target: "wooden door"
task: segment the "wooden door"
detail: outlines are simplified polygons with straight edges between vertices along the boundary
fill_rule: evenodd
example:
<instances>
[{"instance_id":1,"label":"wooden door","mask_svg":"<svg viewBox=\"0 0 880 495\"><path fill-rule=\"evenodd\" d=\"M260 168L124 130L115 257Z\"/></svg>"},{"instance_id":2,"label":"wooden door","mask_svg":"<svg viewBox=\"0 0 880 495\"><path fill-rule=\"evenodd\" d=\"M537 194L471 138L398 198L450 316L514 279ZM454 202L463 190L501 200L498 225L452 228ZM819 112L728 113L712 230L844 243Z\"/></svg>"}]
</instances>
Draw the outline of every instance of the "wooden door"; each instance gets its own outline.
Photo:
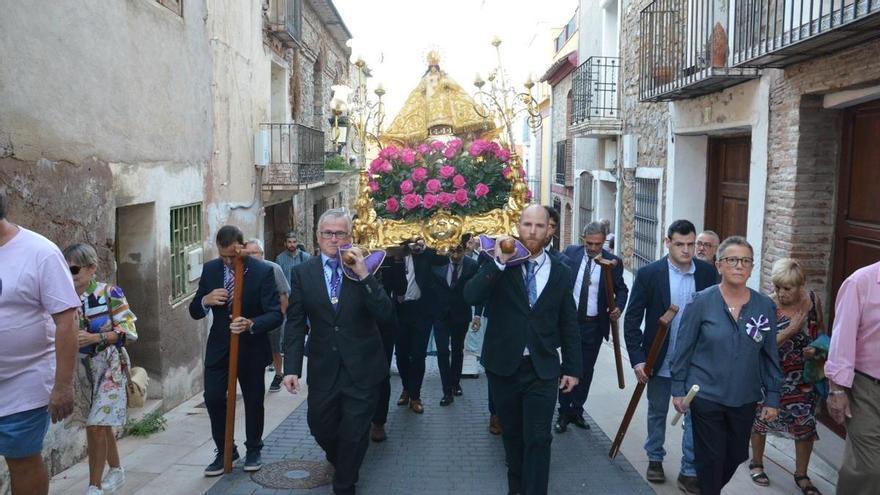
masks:
<instances>
[{"instance_id":1,"label":"wooden door","mask_svg":"<svg viewBox=\"0 0 880 495\"><path fill-rule=\"evenodd\" d=\"M856 270L880 260L880 100L847 109L844 114L840 176L838 186L837 216L836 220L832 285L832 295L836 298L836 293L843 280Z\"/></svg>"},{"instance_id":2,"label":"wooden door","mask_svg":"<svg viewBox=\"0 0 880 495\"><path fill-rule=\"evenodd\" d=\"M751 141L749 136L726 138L710 138L708 144L705 228L717 232L722 240L732 235L746 236L748 221L748 203Z\"/></svg>"}]
</instances>

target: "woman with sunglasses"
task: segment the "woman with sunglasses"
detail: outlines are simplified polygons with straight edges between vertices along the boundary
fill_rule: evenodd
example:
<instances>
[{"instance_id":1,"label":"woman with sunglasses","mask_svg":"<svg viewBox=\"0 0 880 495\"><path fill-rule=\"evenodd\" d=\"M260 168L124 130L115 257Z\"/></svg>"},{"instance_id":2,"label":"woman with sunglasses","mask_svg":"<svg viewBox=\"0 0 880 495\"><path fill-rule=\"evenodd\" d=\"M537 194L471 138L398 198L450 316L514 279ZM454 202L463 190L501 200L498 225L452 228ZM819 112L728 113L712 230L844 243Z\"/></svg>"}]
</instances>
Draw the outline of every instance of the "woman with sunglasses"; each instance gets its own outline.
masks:
<instances>
[{"instance_id":1,"label":"woman with sunglasses","mask_svg":"<svg viewBox=\"0 0 880 495\"><path fill-rule=\"evenodd\" d=\"M63 253L72 274L76 291L80 296L82 304L78 340L80 351L76 382L76 402L73 422L85 424L89 462L89 487L86 495L98 495L118 489L125 481L124 471L120 462L113 427L124 426L127 416L127 372L130 365L124 345L137 339L135 324L136 318L129 308L123 293L119 287L95 280L98 258L95 249L87 244L75 244L64 249ZM109 472L102 478L105 463L109 465Z\"/></svg>"},{"instance_id":2,"label":"woman with sunglasses","mask_svg":"<svg viewBox=\"0 0 880 495\"><path fill-rule=\"evenodd\" d=\"M695 460L701 495L716 495L727 484L740 464L749 458L749 442L757 404L762 401L761 420L769 422L777 417L782 379L776 340L776 307L769 298L745 286L753 269L754 255L751 245L742 237L732 235L719 245L716 264L721 276L721 284L699 291L684 311L678 333L671 370L673 403L677 411L684 413L690 410L694 439ZM699 385L699 392L688 407L684 400L685 393L694 385Z\"/></svg>"}]
</instances>

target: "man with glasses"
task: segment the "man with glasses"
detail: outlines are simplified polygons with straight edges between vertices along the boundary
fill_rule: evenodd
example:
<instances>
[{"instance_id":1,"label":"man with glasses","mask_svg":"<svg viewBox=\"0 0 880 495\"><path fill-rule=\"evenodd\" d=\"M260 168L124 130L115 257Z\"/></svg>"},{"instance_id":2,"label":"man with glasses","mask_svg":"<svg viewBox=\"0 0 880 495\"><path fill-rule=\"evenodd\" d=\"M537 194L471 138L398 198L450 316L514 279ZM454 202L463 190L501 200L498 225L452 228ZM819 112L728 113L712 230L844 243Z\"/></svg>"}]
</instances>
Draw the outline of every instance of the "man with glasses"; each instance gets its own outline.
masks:
<instances>
[{"instance_id":1,"label":"man with glasses","mask_svg":"<svg viewBox=\"0 0 880 495\"><path fill-rule=\"evenodd\" d=\"M3 398L0 408L0 452L9 468L12 495L42 495L48 492L49 478L41 453L49 422L59 422L72 413L74 404L74 377L77 349L77 330L76 315L81 302L75 290L69 267L57 246L43 236L7 221L5 194L0 190L0 305L0 333L3 337L0 349L0 394Z\"/></svg>"},{"instance_id":2,"label":"man with glasses","mask_svg":"<svg viewBox=\"0 0 880 495\"><path fill-rule=\"evenodd\" d=\"M696 239L696 256L698 259L710 264L714 265L717 251L720 241L718 234L711 230L705 230L698 235Z\"/></svg>"},{"instance_id":3,"label":"man with glasses","mask_svg":"<svg viewBox=\"0 0 880 495\"><path fill-rule=\"evenodd\" d=\"M295 232L291 231L286 234L285 241L285 250L277 255L275 262L281 267L289 285L291 278L291 273L293 268L309 259L311 256L300 247L298 241L298 237Z\"/></svg>"},{"instance_id":4,"label":"man with glasses","mask_svg":"<svg viewBox=\"0 0 880 495\"><path fill-rule=\"evenodd\" d=\"M647 424L648 436L644 446L649 462L646 478L649 482L660 483L666 481L662 463L666 453L664 448L666 419L671 397L671 381L670 366L681 316L696 292L718 283L718 273L714 267L698 259L694 259L696 237L695 226L689 220L677 220L668 227L665 242L668 255L639 269L636 274L624 319L624 332L628 353L637 379L642 383L647 383L648 413ZM683 426L681 471L678 477L678 487L688 493L698 493L690 417L686 417ZM654 339L659 318L673 303L680 309L670 325L668 334L652 370L645 370L646 357Z\"/></svg>"},{"instance_id":5,"label":"man with glasses","mask_svg":"<svg viewBox=\"0 0 880 495\"><path fill-rule=\"evenodd\" d=\"M244 471L258 471L261 467L262 436L264 425L265 368L273 358L268 333L282 324L283 318L279 305L279 297L273 270L268 264L248 256L244 258L243 288L236 287L234 263L244 248L243 234L236 226L226 225L218 230L215 240L220 256L204 264L198 289L189 307L190 316L198 321L212 312L213 320L208 338L205 356L204 397L211 424L212 437L216 447L215 459L204 471L204 476L217 476L223 473L223 463L230 340L231 333L240 334L238 373L238 382L241 388L245 412L246 446L247 450ZM233 298L237 290L241 290L241 316L231 320ZM233 445L233 463L239 459L237 448Z\"/></svg>"},{"instance_id":6,"label":"man with glasses","mask_svg":"<svg viewBox=\"0 0 880 495\"><path fill-rule=\"evenodd\" d=\"M292 276L292 287L284 336L285 359L283 383L289 392L296 393L300 388L299 380L302 376L306 320L310 321L308 372L307 422L312 435L325 452L327 460L334 466L333 491L337 494L354 494L359 471L369 443L370 424L379 400L381 384L390 371L378 325L388 323L392 308L391 301L376 278L367 268L360 249L350 250L356 262L350 266L351 273L344 273L339 254L340 247L350 243L352 219L344 209L331 209L323 213L317 223L320 254L295 267Z\"/></svg>"}]
</instances>

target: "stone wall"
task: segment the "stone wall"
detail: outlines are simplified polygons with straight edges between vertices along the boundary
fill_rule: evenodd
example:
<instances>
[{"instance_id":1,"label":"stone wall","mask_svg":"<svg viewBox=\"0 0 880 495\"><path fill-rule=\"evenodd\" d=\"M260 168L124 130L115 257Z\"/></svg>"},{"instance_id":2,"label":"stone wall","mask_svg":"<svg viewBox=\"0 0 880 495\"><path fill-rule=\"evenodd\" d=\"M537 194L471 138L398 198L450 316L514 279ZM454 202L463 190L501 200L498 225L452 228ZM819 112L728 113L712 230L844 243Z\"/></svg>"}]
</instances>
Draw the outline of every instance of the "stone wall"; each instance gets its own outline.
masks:
<instances>
[{"instance_id":1,"label":"stone wall","mask_svg":"<svg viewBox=\"0 0 880 495\"><path fill-rule=\"evenodd\" d=\"M664 102L650 103L639 101L639 49L642 44L639 27L639 13L651 0L633 0L622 3L620 28L621 34L621 53L620 84L621 116L623 120L623 134L637 136L637 166L642 167L666 167L669 117L668 104ZM618 193L623 195L622 202L621 234L618 238L619 245L618 249L624 261L624 266L631 270L634 240L633 233L635 198L635 173L633 169L624 170L622 190ZM623 163L622 147L618 152L619 162ZM660 224L665 224L661 208ZM664 204L663 191L661 191L661 205Z\"/></svg>"},{"instance_id":2,"label":"stone wall","mask_svg":"<svg viewBox=\"0 0 880 495\"><path fill-rule=\"evenodd\" d=\"M832 266L831 260L836 209L835 200L839 166L841 127L840 111L822 108L822 96L829 92L880 84L880 41L874 40L828 56L813 59L787 67L771 88L770 99L770 123L767 200L762 278L763 288L770 289L769 275L774 261L790 256L802 261L807 273L808 285L825 295L826 309L830 304L829 297Z\"/></svg>"}]
</instances>

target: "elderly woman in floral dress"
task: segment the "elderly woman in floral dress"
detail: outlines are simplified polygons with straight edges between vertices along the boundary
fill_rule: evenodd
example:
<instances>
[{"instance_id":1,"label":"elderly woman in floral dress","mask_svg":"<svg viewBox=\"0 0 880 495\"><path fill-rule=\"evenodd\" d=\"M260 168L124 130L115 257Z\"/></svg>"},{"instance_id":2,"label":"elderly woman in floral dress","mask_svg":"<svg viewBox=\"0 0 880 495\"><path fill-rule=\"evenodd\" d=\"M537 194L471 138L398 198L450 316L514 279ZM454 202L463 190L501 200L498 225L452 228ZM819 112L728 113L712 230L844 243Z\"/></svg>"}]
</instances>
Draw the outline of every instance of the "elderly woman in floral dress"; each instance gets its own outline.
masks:
<instances>
[{"instance_id":1,"label":"elderly woman in floral dress","mask_svg":"<svg viewBox=\"0 0 880 495\"><path fill-rule=\"evenodd\" d=\"M135 324L136 317L130 310L121 288L95 280L98 259L95 249L88 244L73 244L63 251L82 302L78 340L80 350L76 381L77 393L73 423L85 423L89 458L89 487L86 495L98 495L115 490L125 482L125 476L120 461L113 427L124 426L127 416L127 373L130 365L124 345L137 339ZM105 462L110 468L106 476L102 478Z\"/></svg>"},{"instance_id":2,"label":"elderly woman in floral dress","mask_svg":"<svg viewBox=\"0 0 880 495\"><path fill-rule=\"evenodd\" d=\"M753 455L750 467L752 481L761 486L769 486L769 479L763 469L763 456L767 433L795 440L795 466L794 480L800 490L807 495L820 494L806 474L814 442L817 438L815 413L819 395L815 386L806 379L805 366L808 361L816 359L816 349L809 345L824 331L821 314L821 304L814 292L805 289L805 275L799 263L792 258L783 258L774 263L770 278L776 289L772 297L777 306L777 341L781 365L784 374L778 418L771 422L763 421L758 413L755 419L751 439Z\"/></svg>"}]
</instances>

